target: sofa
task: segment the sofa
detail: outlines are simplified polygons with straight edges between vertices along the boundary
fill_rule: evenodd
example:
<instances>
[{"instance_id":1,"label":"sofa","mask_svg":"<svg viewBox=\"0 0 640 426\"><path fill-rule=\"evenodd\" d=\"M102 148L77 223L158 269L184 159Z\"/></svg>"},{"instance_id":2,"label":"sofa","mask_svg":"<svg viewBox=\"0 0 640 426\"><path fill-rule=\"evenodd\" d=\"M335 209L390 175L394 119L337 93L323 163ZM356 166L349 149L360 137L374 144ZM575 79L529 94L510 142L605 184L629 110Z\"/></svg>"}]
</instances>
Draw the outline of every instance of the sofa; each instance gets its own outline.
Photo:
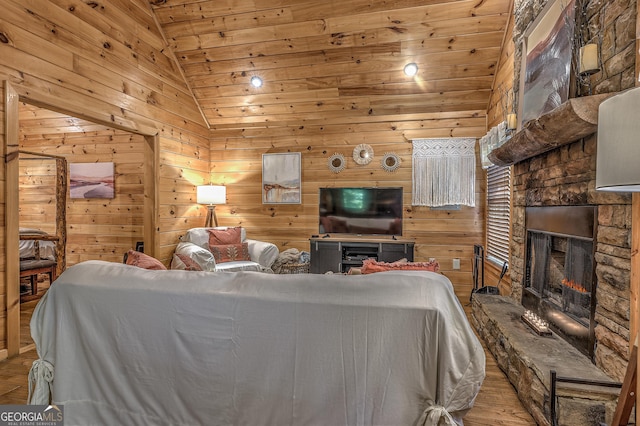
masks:
<instances>
[{"instance_id":1,"label":"sofa","mask_svg":"<svg viewBox=\"0 0 640 426\"><path fill-rule=\"evenodd\" d=\"M213 271L224 272L251 271L273 273L271 267L278 257L279 253L277 246L271 243L246 238L246 230L242 227L216 227L210 228L200 227L188 230L181 238L172 258L170 269Z\"/></svg>"},{"instance_id":2,"label":"sofa","mask_svg":"<svg viewBox=\"0 0 640 426\"><path fill-rule=\"evenodd\" d=\"M30 371L30 404L63 404L66 425L104 424L311 425L461 425L463 416L473 404L484 377L485 355L446 276L426 271L396 271L354 276L315 274L278 275L243 271L231 273L175 270L149 270L125 264L89 260L69 268L58 278L36 307L30 325L38 356Z\"/></svg>"}]
</instances>

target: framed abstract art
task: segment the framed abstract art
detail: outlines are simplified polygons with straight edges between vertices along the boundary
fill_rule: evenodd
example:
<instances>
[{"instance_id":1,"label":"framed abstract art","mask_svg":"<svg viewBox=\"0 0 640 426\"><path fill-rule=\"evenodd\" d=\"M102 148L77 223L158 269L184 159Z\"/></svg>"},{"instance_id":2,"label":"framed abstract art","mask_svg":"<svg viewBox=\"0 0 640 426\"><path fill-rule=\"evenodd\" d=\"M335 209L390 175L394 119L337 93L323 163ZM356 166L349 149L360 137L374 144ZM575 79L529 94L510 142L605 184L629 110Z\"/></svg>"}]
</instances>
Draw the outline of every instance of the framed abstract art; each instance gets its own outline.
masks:
<instances>
[{"instance_id":1,"label":"framed abstract art","mask_svg":"<svg viewBox=\"0 0 640 426\"><path fill-rule=\"evenodd\" d=\"M262 161L262 200L263 204L301 204L301 153L275 153L273 154L263 154Z\"/></svg>"}]
</instances>

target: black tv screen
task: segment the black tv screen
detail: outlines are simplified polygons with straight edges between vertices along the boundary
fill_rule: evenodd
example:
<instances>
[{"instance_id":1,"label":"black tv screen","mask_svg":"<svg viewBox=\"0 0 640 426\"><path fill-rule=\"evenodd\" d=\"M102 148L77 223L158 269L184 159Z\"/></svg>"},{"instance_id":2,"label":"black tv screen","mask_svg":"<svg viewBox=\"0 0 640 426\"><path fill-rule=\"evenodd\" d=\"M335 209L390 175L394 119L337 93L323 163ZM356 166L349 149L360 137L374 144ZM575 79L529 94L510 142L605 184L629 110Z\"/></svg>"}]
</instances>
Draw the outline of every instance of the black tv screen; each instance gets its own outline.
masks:
<instances>
[{"instance_id":1,"label":"black tv screen","mask_svg":"<svg viewBox=\"0 0 640 426\"><path fill-rule=\"evenodd\" d=\"M403 191L401 187L376 188L370 187L351 187L347 188L319 188L319 233L386 235L402 236Z\"/></svg>"}]
</instances>

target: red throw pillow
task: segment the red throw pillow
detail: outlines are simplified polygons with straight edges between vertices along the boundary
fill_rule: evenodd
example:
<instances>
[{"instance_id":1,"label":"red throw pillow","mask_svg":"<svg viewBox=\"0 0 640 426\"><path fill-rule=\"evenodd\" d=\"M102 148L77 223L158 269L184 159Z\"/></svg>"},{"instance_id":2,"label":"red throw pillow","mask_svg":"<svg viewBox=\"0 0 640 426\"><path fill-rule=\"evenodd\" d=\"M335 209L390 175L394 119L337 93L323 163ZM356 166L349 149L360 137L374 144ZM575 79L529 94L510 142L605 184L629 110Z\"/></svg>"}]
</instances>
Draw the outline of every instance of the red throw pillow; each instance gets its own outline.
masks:
<instances>
[{"instance_id":1,"label":"red throw pillow","mask_svg":"<svg viewBox=\"0 0 640 426\"><path fill-rule=\"evenodd\" d=\"M379 262L373 259L367 259L363 261L363 266L361 269L361 274L367 274L386 271L409 270L423 270L435 272L439 272L439 264L437 261L429 262L403 262L393 263Z\"/></svg>"},{"instance_id":2,"label":"red throw pillow","mask_svg":"<svg viewBox=\"0 0 640 426\"><path fill-rule=\"evenodd\" d=\"M241 227L232 227L224 229L206 229L209 233L209 246L222 245L237 244L241 243Z\"/></svg>"},{"instance_id":3,"label":"red throw pillow","mask_svg":"<svg viewBox=\"0 0 640 426\"><path fill-rule=\"evenodd\" d=\"M221 263L233 261L245 261L250 260L248 247L248 243L247 242L243 243L220 245L214 245L210 246L210 250L214 257L216 263Z\"/></svg>"},{"instance_id":4,"label":"red throw pillow","mask_svg":"<svg viewBox=\"0 0 640 426\"><path fill-rule=\"evenodd\" d=\"M201 271L203 270L201 266L194 260L188 256L184 254L180 254L176 253L176 256L183 262L185 266L185 270L192 271ZM201 250L205 250L203 249L201 248Z\"/></svg>"},{"instance_id":5,"label":"red throw pillow","mask_svg":"<svg viewBox=\"0 0 640 426\"><path fill-rule=\"evenodd\" d=\"M146 269L155 270L165 270L168 268L158 260L150 256L140 252L132 250L128 250L127 255L126 264Z\"/></svg>"}]
</instances>

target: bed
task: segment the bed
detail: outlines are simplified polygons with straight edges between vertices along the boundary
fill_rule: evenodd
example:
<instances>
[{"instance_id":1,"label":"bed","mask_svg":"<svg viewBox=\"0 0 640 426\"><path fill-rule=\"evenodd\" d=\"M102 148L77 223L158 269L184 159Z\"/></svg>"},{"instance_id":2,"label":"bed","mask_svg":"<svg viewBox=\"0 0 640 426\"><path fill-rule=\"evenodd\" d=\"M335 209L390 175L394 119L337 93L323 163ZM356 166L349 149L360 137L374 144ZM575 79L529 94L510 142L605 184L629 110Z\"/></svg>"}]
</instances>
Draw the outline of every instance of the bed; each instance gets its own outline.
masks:
<instances>
[{"instance_id":1,"label":"bed","mask_svg":"<svg viewBox=\"0 0 640 426\"><path fill-rule=\"evenodd\" d=\"M20 277L21 283L21 302L29 300L28 292L22 290L22 279L28 279L30 286L30 296L37 296L38 292L38 275L43 274L48 275L50 284L57 278L58 268L56 242L59 240L57 236L50 235L38 229L23 228L19 228Z\"/></svg>"},{"instance_id":2,"label":"bed","mask_svg":"<svg viewBox=\"0 0 640 426\"><path fill-rule=\"evenodd\" d=\"M20 260L27 259L41 259L54 260L56 259L55 254L56 247L54 241L50 240L51 235L38 229L30 228L19 228L19 235L20 239L19 246L19 254ZM38 236L42 236L44 239L38 239Z\"/></svg>"},{"instance_id":3,"label":"bed","mask_svg":"<svg viewBox=\"0 0 640 426\"><path fill-rule=\"evenodd\" d=\"M106 424L309 425L461 425L464 414L470 409L484 378L485 355L447 278L434 272L402 271L357 276L300 274L278 275L244 272L151 271L116 263L89 261L72 266L63 273L37 305L30 324L39 357L30 371L31 404L63 404L66 425Z\"/></svg>"}]
</instances>

